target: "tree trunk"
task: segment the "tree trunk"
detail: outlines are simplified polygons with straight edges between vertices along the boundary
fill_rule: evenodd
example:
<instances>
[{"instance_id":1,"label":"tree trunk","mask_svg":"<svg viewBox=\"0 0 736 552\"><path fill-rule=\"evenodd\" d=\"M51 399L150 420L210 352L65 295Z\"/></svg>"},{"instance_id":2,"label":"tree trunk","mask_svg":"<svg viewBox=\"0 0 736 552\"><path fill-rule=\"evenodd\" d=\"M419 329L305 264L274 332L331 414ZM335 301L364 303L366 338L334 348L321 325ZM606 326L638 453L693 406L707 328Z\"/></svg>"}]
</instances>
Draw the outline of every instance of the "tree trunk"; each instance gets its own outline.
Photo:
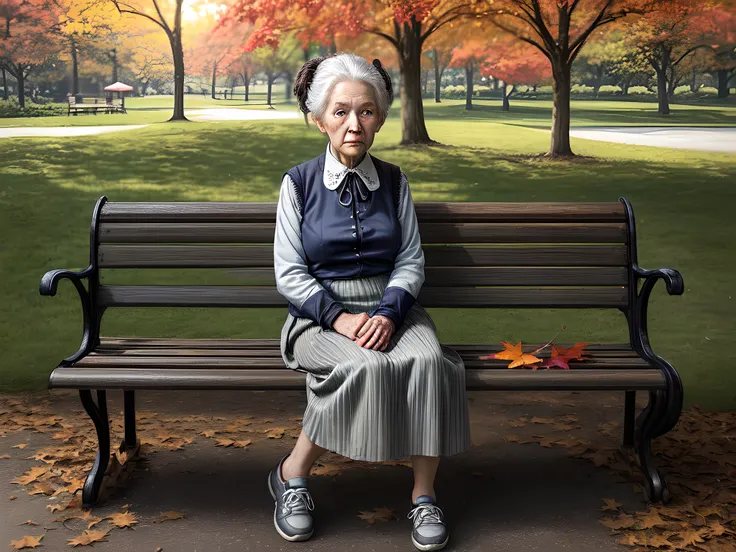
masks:
<instances>
[{"instance_id":1,"label":"tree trunk","mask_svg":"<svg viewBox=\"0 0 736 552\"><path fill-rule=\"evenodd\" d=\"M211 98L213 99L217 99L216 96L216 86L217 72L218 62L215 60L213 63L213 67L211 79Z\"/></svg>"},{"instance_id":2,"label":"tree trunk","mask_svg":"<svg viewBox=\"0 0 736 552\"><path fill-rule=\"evenodd\" d=\"M493 89L494 91L498 91L499 87L499 79L494 77L492 79L493 85Z\"/></svg>"},{"instance_id":3,"label":"tree trunk","mask_svg":"<svg viewBox=\"0 0 736 552\"><path fill-rule=\"evenodd\" d=\"M420 84L421 62L421 44L417 28L419 24L415 23L411 25L406 25L399 52L400 80L399 88L400 93L402 124L402 136L401 145L414 144L427 144L436 142L430 139L426 127L424 116Z\"/></svg>"},{"instance_id":4,"label":"tree trunk","mask_svg":"<svg viewBox=\"0 0 736 552\"><path fill-rule=\"evenodd\" d=\"M71 87L71 95L76 96L79 92L78 62L77 46L76 41L73 36L70 36L70 49L72 64Z\"/></svg>"},{"instance_id":5,"label":"tree trunk","mask_svg":"<svg viewBox=\"0 0 736 552\"><path fill-rule=\"evenodd\" d=\"M20 109L25 107L25 70L23 66L19 64L18 71L16 77L18 88L18 97Z\"/></svg>"},{"instance_id":6,"label":"tree trunk","mask_svg":"<svg viewBox=\"0 0 736 552\"><path fill-rule=\"evenodd\" d=\"M594 96L597 100L603 77L603 65L597 65L596 67L594 84L593 89L594 87Z\"/></svg>"},{"instance_id":7,"label":"tree trunk","mask_svg":"<svg viewBox=\"0 0 736 552\"><path fill-rule=\"evenodd\" d=\"M3 98L6 102L8 99L8 87L7 82L6 71L3 67L2 71L3 91Z\"/></svg>"},{"instance_id":8,"label":"tree trunk","mask_svg":"<svg viewBox=\"0 0 736 552\"><path fill-rule=\"evenodd\" d=\"M114 83L119 81L118 73L118 62L117 49L114 47L110 55L112 63L112 82Z\"/></svg>"},{"instance_id":9,"label":"tree trunk","mask_svg":"<svg viewBox=\"0 0 736 552\"><path fill-rule=\"evenodd\" d=\"M146 81L147 82L142 82L141 94L145 97L147 92L147 90L150 84L150 82Z\"/></svg>"},{"instance_id":10,"label":"tree trunk","mask_svg":"<svg viewBox=\"0 0 736 552\"><path fill-rule=\"evenodd\" d=\"M436 48L433 51L434 72L435 76L435 103L441 103L441 75L438 56L438 52Z\"/></svg>"},{"instance_id":11,"label":"tree trunk","mask_svg":"<svg viewBox=\"0 0 736 552\"><path fill-rule=\"evenodd\" d=\"M337 53L337 49L336 42L332 38L330 45L330 52L331 54L335 54Z\"/></svg>"},{"instance_id":12,"label":"tree trunk","mask_svg":"<svg viewBox=\"0 0 736 552\"><path fill-rule=\"evenodd\" d=\"M668 80L665 71L657 70L658 92L658 113L661 115L670 115L669 98L667 88Z\"/></svg>"},{"instance_id":13,"label":"tree trunk","mask_svg":"<svg viewBox=\"0 0 736 552\"><path fill-rule=\"evenodd\" d=\"M247 102L249 101L249 91L250 79L247 75L244 80L245 94L244 101Z\"/></svg>"},{"instance_id":14,"label":"tree trunk","mask_svg":"<svg viewBox=\"0 0 736 552\"><path fill-rule=\"evenodd\" d=\"M691 93L693 93L697 92L697 73L696 69L692 69L691 74L690 89Z\"/></svg>"},{"instance_id":15,"label":"tree trunk","mask_svg":"<svg viewBox=\"0 0 736 552\"><path fill-rule=\"evenodd\" d=\"M553 103L552 124L551 143L549 153L550 156L571 156L575 154L571 151L570 141L570 106L571 72L570 65L566 62L558 59L553 62Z\"/></svg>"},{"instance_id":16,"label":"tree trunk","mask_svg":"<svg viewBox=\"0 0 736 552\"><path fill-rule=\"evenodd\" d=\"M666 48L662 47L660 51L661 55L660 64L654 67L657 75L658 89L658 111L660 115L670 115L669 99L667 87L668 81L667 76L667 72L670 62L670 51Z\"/></svg>"},{"instance_id":17,"label":"tree trunk","mask_svg":"<svg viewBox=\"0 0 736 552\"><path fill-rule=\"evenodd\" d=\"M516 85L512 85L510 90L508 90L508 85L504 84L502 111L510 111L510 101L509 103L510 98L516 90Z\"/></svg>"},{"instance_id":18,"label":"tree trunk","mask_svg":"<svg viewBox=\"0 0 736 552\"><path fill-rule=\"evenodd\" d=\"M291 75L292 74L288 73L285 76L285 96L286 102L289 102L291 98L292 86L292 80Z\"/></svg>"},{"instance_id":19,"label":"tree trunk","mask_svg":"<svg viewBox=\"0 0 736 552\"><path fill-rule=\"evenodd\" d=\"M465 64L466 88L466 101L465 110L472 110L473 84L474 76L473 78L474 68L473 62L472 60Z\"/></svg>"},{"instance_id":20,"label":"tree trunk","mask_svg":"<svg viewBox=\"0 0 736 552\"><path fill-rule=\"evenodd\" d=\"M268 73L267 74L267 104L269 108L273 108L271 104L272 94L272 87L274 78L272 74Z\"/></svg>"},{"instance_id":21,"label":"tree trunk","mask_svg":"<svg viewBox=\"0 0 736 552\"><path fill-rule=\"evenodd\" d=\"M717 71L718 81L718 98L723 99L728 98L730 93L729 84L729 70L725 69L720 69ZM7 91L6 96L7 98Z\"/></svg>"},{"instance_id":22,"label":"tree trunk","mask_svg":"<svg viewBox=\"0 0 736 552\"><path fill-rule=\"evenodd\" d=\"M172 33L170 37L170 42L172 50L174 65L174 110L172 116L168 121L176 121L178 120L185 121L189 120L185 117L184 110L184 96L185 74L184 57L181 39L181 33L179 29L179 32Z\"/></svg>"}]
</instances>

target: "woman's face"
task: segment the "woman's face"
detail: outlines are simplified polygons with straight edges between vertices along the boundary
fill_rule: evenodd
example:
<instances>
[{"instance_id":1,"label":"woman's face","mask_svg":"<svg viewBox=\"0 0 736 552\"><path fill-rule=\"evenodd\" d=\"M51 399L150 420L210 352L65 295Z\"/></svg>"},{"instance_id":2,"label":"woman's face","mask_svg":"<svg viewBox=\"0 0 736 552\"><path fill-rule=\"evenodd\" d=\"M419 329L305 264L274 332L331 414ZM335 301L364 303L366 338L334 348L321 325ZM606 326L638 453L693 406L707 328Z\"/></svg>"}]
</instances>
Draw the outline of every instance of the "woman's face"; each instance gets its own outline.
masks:
<instances>
[{"instance_id":1,"label":"woman's face","mask_svg":"<svg viewBox=\"0 0 736 552\"><path fill-rule=\"evenodd\" d=\"M378 111L374 90L369 84L358 81L341 81L335 85L322 120L313 119L321 132L328 134L333 151L344 165L348 167L354 167L371 146L375 135L384 123Z\"/></svg>"}]
</instances>

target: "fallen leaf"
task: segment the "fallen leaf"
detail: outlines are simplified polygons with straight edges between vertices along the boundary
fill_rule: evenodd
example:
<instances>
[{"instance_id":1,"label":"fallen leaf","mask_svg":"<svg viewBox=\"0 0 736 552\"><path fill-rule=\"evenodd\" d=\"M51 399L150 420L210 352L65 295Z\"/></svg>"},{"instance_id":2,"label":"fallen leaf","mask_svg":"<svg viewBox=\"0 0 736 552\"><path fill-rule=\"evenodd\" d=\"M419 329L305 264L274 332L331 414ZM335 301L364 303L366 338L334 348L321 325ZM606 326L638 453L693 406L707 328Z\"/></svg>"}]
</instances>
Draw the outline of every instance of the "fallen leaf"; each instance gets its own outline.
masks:
<instances>
[{"instance_id":1,"label":"fallen leaf","mask_svg":"<svg viewBox=\"0 0 736 552\"><path fill-rule=\"evenodd\" d=\"M614 511L618 511L618 508L622 507L623 505L615 500L615 499L604 498L602 499L605 503L605 505L601 507L601 510L605 511L610 510Z\"/></svg>"},{"instance_id":2,"label":"fallen leaf","mask_svg":"<svg viewBox=\"0 0 736 552\"><path fill-rule=\"evenodd\" d=\"M264 433L266 433L268 438L277 439L281 439L283 436L286 430L285 428L270 428L264 431Z\"/></svg>"},{"instance_id":3,"label":"fallen leaf","mask_svg":"<svg viewBox=\"0 0 736 552\"><path fill-rule=\"evenodd\" d=\"M136 519L134 514L127 511L125 512L115 513L108 516L103 519L109 519L112 524L119 528L131 527L139 522Z\"/></svg>"},{"instance_id":4,"label":"fallen leaf","mask_svg":"<svg viewBox=\"0 0 736 552\"><path fill-rule=\"evenodd\" d=\"M154 523L167 521L170 520L175 520L185 518L187 517L183 514L175 511L168 511L163 513L162 511L161 516L158 520L154 520Z\"/></svg>"},{"instance_id":5,"label":"fallen leaf","mask_svg":"<svg viewBox=\"0 0 736 552\"><path fill-rule=\"evenodd\" d=\"M379 508L374 508L373 511L360 511L357 517L358 517L366 521L371 525L378 521L388 521L396 518L393 510L385 507L381 507Z\"/></svg>"},{"instance_id":6,"label":"fallen leaf","mask_svg":"<svg viewBox=\"0 0 736 552\"><path fill-rule=\"evenodd\" d=\"M105 538L109 532L109 529L105 530L86 530L80 535L72 539L68 539L67 542L71 547L82 546L87 546L96 542L106 542Z\"/></svg>"},{"instance_id":7,"label":"fallen leaf","mask_svg":"<svg viewBox=\"0 0 736 552\"><path fill-rule=\"evenodd\" d=\"M21 443L19 444L14 445L10 448L14 448L23 449L29 445L26 443Z\"/></svg>"},{"instance_id":8,"label":"fallen leaf","mask_svg":"<svg viewBox=\"0 0 736 552\"><path fill-rule=\"evenodd\" d=\"M1 457L0 455L0 459L11 459L11 456L9 455L2 455Z\"/></svg>"},{"instance_id":9,"label":"fallen leaf","mask_svg":"<svg viewBox=\"0 0 736 552\"><path fill-rule=\"evenodd\" d=\"M9 500L14 500L18 497L14 495L10 495L9 498Z\"/></svg>"},{"instance_id":10,"label":"fallen leaf","mask_svg":"<svg viewBox=\"0 0 736 552\"><path fill-rule=\"evenodd\" d=\"M522 348L522 343L520 342L515 345L503 341L501 342L504 346L505 350L498 353L493 353L489 355L478 357L482 360L496 359L503 360L510 360L512 361L508 368L514 368L518 366L529 366L543 362L543 360L531 354L523 353Z\"/></svg>"},{"instance_id":11,"label":"fallen leaf","mask_svg":"<svg viewBox=\"0 0 736 552\"><path fill-rule=\"evenodd\" d=\"M29 519L29 520L18 525L25 525L38 526L39 524Z\"/></svg>"},{"instance_id":12,"label":"fallen leaf","mask_svg":"<svg viewBox=\"0 0 736 552\"><path fill-rule=\"evenodd\" d=\"M229 439L217 439L215 445L216 446L228 447L233 445L236 441Z\"/></svg>"},{"instance_id":13,"label":"fallen leaf","mask_svg":"<svg viewBox=\"0 0 736 552\"><path fill-rule=\"evenodd\" d=\"M25 536L18 540L10 541L10 546L12 546L14 550L19 550L27 548L35 548L41 546L40 542L44 536L42 535L37 537L29 536Z\"/></svg>"}]
</instances>

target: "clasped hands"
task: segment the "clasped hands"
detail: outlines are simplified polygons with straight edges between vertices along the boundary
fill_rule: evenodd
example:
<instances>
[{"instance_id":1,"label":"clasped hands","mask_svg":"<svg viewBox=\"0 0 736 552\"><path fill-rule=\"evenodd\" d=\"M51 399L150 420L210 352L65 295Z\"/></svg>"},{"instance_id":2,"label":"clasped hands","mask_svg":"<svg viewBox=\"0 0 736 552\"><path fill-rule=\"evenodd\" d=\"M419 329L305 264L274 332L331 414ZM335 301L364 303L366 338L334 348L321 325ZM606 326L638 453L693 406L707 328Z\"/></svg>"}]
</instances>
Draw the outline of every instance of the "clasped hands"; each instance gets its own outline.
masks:
<instances>
[{"instance_id":1,"label":"clasped hands","mask_svg":"<svg viewBox=\"0 0 736 552\"><path fill-rule=\"evenodd\" d=\"M333 329L337 332L349 338L362 347L379 351L385 350L395 330L394 323L388 318L382 315L378 315L371 317L366 313L352 314L348 312L342 312L333 323Z\"/></svg>"}]
</instances>

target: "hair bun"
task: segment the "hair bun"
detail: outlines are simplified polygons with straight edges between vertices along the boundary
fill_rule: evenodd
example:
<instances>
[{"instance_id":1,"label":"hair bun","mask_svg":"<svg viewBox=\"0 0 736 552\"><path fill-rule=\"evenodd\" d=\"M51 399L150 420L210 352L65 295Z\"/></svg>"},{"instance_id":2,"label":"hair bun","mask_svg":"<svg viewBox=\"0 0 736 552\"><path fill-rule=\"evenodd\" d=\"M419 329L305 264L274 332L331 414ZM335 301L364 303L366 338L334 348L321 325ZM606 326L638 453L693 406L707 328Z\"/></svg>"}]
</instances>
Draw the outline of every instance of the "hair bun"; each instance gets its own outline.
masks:
<instances>
[{"instance_id":1,"label":"hair bun","mask_svg":"<svg viewBox=\"0 0 736 552\"><path fill-rule=\"evenodd\" d=\"M393 102L393 90L390 76L386 70L382 65L379 59L375 58L372 62L373 66L377 69L384 80L386 87L388 93L389 105Z\"/></svg>"},{"instance_id":2,"label":"hair bun","mask_svg":"<svg viewBox=\"0 0 736 552\"><path fill-rule=\"evenodd\" d=\"M306 101L308 96L308 92L319 64L329 56L323 56L314 58L304 63L298 72L295 79L293 90L294 95L297 99L300 110L307 115L308 109L306 105Z\"/></svg>"}]
</instances>

